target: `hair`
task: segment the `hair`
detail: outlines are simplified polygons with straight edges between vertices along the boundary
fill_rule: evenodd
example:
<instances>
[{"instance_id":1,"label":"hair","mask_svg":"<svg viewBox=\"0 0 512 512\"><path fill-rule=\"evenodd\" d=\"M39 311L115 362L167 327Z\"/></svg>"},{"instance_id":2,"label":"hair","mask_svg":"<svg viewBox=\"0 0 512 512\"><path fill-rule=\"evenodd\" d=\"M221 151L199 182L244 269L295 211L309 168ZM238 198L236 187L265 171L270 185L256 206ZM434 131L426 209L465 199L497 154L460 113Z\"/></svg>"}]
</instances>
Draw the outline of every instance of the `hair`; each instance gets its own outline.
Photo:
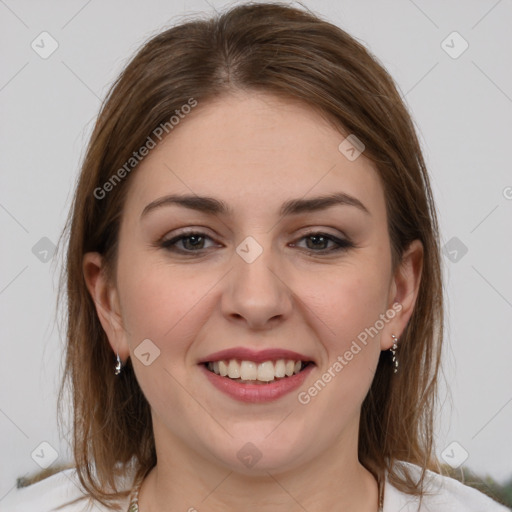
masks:
<instances>
[{"instance_id":1,"label":"hair","mask_svg":"<svg viewBox=\"0 0 512 512\"><path fill-rule=\"evenodd\" d=\"M393 272L412 240L420 240L424 249L421 280L414 310L399 342L400 371L394 375L390 351L382 351L372 385L362 405L359 435L359 460L380 482L386 473L391 483L405 493L422 496L425 470L440 471L433 445L433 430L443 330L443 307L438 225L428 174L412 120L391 76L365 47L340 28L305 10L278 3L242 4L207 19L193 19L159 33L144 44L110 88L98 116L83 162L70 212L63 234L69 236L63 277L67 285L67 310L65 368L58 399L60 413L65 389L68 384L72 403L73 454L78 476L89 497L116 509L115 501L129 493L116 487L115 476L133 464L136 479L144 476L157 462L149 405L138 384L129 359L121 375L114 375L113 353L85 283L82 266L84 253L95 250L103 255L108 278L115 275L119 228L131 175L117 173L120 179L113 183L112 178L146 142L157 127L164 125L175 112L193 99L200 105L237 91L266 93L300 101L318 112L344 135L353 134L365 145L364 155L374 163L385 192ZM397 461L407 461L422 467L419 480ZM98 190L110 181L109 193L98 199Z\"/></svg>"}]
</instances>

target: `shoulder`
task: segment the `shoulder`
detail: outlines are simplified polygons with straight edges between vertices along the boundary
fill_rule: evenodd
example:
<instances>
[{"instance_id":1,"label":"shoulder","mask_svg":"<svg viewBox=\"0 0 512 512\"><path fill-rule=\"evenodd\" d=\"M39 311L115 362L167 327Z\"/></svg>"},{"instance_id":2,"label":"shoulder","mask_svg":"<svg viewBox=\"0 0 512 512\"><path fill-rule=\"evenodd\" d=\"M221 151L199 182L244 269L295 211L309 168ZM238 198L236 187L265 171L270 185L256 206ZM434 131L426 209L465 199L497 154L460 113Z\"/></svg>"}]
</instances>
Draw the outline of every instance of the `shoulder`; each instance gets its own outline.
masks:
<instances>
[{"instance_id":1,"label":"shoulder","mask_svg":"<svg viewBox=\"0 0 512 512\"><path fill-rule=\"evenodd\" d=\"M399 510L403 512L510 512L508 508L496 502L483 493L452 478L429 471L426 472L425 487L426 493L419 508L419 497L412 496L401 492L393 486L386 479L383 512L395 512ZM419 476L421 471L418 466L401 462L403 466L411 469L413 473Z\"/></svg>"},{"instance_id":2,"label":"shoulder","mask_svg":"<svg viewBox=\"0 0 512 512\"><path fill-rule=\"evenodd\" d=\"M105 512L109 510L100 504L85 497L75 468L71 468L59 472L26 487L20 488L13 488L0 502L0 512L85 512L89 511L100 512ZM122 481L122 485L131 480L129 475ZM120 505L128 507L128 499ZM76 498L83 498L75 502Z\"/></svg>"}]
</instances>

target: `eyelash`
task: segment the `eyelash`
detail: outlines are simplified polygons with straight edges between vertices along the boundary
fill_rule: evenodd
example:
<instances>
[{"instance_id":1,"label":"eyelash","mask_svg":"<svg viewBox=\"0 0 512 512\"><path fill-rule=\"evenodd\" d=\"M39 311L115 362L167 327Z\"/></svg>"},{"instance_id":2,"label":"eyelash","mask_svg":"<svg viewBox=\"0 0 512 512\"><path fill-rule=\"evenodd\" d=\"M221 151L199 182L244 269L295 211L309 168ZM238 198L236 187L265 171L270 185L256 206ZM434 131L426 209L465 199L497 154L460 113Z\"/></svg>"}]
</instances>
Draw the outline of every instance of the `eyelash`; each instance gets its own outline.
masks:
<instances>
[{"instance_id":1,"label":"eyelash","mask_svg":"<svg viewBox=\"0 0 512 512\"><path fill-rule=\"evenodd\" d=\"M315 237L321 237L335 243L338 247L320 250L319 251L304 249L305 252L309 254L320 255L327 255L336 252L343 251L355 247L353 243L347 239L341 239L329 234L321 232L311 232L302 236L299 240ZM191 255L195 253L202 253L208 249L201 249L196 251L192 250L184 250L175 248L176 243L194 236L212 240L213 239L204 233L196 231L181 233L181 234L168 240L161 240L158 245L162 248L168 251L187 255Z\"/></svg>"}]
</instances>

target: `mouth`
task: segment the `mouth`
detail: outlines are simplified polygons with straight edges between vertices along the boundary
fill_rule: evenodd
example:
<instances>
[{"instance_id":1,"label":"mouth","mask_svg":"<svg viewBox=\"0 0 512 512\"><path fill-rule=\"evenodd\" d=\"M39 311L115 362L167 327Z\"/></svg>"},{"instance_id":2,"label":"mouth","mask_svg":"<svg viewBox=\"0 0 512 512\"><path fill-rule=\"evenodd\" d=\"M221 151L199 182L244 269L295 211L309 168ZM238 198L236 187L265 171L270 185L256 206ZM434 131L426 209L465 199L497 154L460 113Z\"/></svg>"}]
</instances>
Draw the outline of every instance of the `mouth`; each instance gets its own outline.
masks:
<instances>
[{"instance_id":1,"label":"mouth","mask_svg":"<svg viewBox=\"0 0 512 512\"><path fill-rule=\"evenodd\" d=\"M202 363L209 372L242 384L268 384L279 381L288 379L302 372L310 366L316 364L312 361L304 360L286 359L282 358L275 360L270 359L260 362L250 360L224 359L213 361L209 361Z\"/></svg>"},{"instance_id":2,"label":"mouth","mask_svg":"<svg viewBox=\"0 0 512 512\"><path fill-rule=\"evenodd\" d=\"M198 361L199 367L201 367L208 382L221 392L238 401L253 403L271 402L292 392L302 385L317 365L316 361L310 356L286 349L272 348L257 350L241 346L219 351L209 355Z\"/></svg>"}]
</instances>

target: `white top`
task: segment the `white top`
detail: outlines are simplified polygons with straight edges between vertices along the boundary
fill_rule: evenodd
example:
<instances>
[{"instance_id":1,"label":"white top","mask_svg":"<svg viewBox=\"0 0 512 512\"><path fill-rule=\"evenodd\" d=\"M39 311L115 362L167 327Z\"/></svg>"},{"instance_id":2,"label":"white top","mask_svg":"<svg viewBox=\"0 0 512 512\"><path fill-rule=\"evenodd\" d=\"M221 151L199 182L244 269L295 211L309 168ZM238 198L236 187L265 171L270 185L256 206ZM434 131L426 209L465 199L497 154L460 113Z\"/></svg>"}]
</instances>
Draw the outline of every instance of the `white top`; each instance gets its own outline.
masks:
<instances>
[{"instance_id":1,"label":"white top","mask_svg":"<svg viewBox=\"0 0 512 512\"><path fill-rule=\"evenodd\" d=\"M434 494L425 495L420 510L418 506L418 498L402 493L394 487L386 480L384 490L384 499L383 512L506 512L511 510L497 503L476 489L464 485L454 479L427 471L427 477L430 484L429 490ZM69 501L82 495L75 469L67 469L26 487L18 489L14 487L0 502L0 512L54 512L57 507ZM60 509L61 512L86 512L88 500L84 499L79 502ZM126 476L121 483L123 490L132 488L133 476ZM95 503L94 512L110 512L104 506ZM129 497L125 501L120 503L125 511L129 507ZM402 463L411 467L419 474L420 468L411 464Z\"/></svg>"}]
</instances>

